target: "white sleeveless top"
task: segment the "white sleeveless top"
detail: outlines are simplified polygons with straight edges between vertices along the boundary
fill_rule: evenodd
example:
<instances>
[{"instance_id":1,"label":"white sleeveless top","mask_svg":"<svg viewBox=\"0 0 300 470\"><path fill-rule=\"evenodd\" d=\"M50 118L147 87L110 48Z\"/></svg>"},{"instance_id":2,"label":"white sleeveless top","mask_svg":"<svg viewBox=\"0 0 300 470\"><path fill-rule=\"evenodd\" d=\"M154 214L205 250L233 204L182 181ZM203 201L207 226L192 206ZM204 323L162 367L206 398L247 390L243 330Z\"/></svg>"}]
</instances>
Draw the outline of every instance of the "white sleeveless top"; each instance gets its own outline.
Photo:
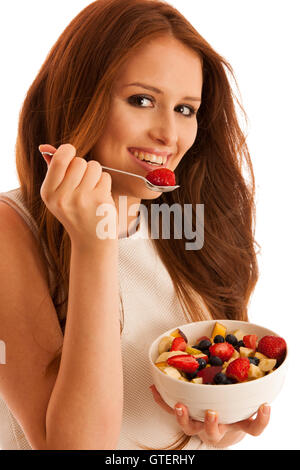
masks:
<instances>
[{"instance_id":1,"label":"white sleeveless top","mask_svg":"<svg viewBox=\"0 0 300 470\"><path fill-rule=\"evenodd\" d=\"M122 335L122 349L124 380L124 406L122 426L118 444L117 450L141 450L140 444L154 449L158 448L162 449L175 442L178 436L182 431L174 416L169 414L160 408L156 403L149 388L153 383L150 372L147 355L148 349L155 338L163 332L186 322L181 306L175 292L172 281L163 263L155 251L148 233L147 225L141 210L141 216L139 229L128 237L119 239L119 284L123 302L124 314L124 327ZM23 450L32 449L21 427L0 395L0 448L5 450L16 449ZM36 236L36 224L24 204L20 188L0 194L0 201L4 201L16 210L25 221ZM201 443L197 436L193 436L184 450L213 449ZM209 314L206 310L209 319Z\"/></svg>"}]
</instances>

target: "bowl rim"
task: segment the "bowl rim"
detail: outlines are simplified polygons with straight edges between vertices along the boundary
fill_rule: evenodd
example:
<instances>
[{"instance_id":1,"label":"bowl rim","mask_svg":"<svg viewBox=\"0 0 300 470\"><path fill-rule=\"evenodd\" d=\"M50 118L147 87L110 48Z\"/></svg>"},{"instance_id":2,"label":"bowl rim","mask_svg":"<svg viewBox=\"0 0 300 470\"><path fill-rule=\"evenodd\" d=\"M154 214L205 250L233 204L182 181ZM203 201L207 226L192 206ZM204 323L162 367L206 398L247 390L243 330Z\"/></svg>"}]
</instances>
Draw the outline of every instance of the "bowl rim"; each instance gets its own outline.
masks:
<instances>
[{"instance_id":1,"label":"bowl rim","mask_svg":"<svg viewBox=\"0 0 300 470\"><path fill-rule=\"evenodd\" d=\"M278 368L274 370L271 374L269 373L262 377L248 381L230 384L198 384L190 382L180 381L175 378L163 373L160 369L156 367L151 357L152 349L153 345L160 338L167 335L168 332L172 330L180 329L188 325L196 324L200 324L207 323L227 321L239 323L244 323L248 325L253 325L254 327L263 328L269 331L271 336L272 332L274 336L281 337L277 333L262 325L260 325L250 322L239 320L232 320L224 318L225 319L212 320L208 320L186 323L170 329L158 336L151 344L148 350L148 358L151 366L157 371L164 377L178 383L184 384L184 386L191 386L205 387L206 391L210 386L216 391L216 386L220 389L227 388L234 386L243 386L255 383L258 379L265 379L270 380L270 377L274 376L282 367L283 365L287 366L288 362L288 346L286 341L286 354L284 359Z\"/></svg>"}]
</instances>

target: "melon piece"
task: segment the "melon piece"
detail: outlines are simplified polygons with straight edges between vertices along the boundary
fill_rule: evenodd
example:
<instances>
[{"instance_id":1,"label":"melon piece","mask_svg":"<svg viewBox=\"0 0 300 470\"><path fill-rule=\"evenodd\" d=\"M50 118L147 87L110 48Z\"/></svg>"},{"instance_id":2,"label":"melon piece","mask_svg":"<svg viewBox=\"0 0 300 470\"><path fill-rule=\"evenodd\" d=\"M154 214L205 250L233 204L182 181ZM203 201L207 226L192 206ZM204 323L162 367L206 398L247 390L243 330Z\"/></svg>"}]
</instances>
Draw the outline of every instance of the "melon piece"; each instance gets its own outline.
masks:
<instances>
[{"instance_id":1,"label":"melon piece","mask_svg":"<svg viewBox=\"0 0 300 470\"><path fill-rule=\"evenodd\" d=\"M213 340L215 336L220 335L224 337L225 339L227 329L226 328L226 327L221 324L217 322L216 322L212 332L212 337L211 335L212 340Z\"/></svg>"},{"instance_id":2,"label":"melon piece","mask_svg":"<svg viewBox=\"0 0 300 470\"><path fill-rule=\"evenodd\" d=\"M186 377L181 376L181 377L177 379L185 382L189 382L189 381Z\"/></svg>"},{"instance_id":3,"label":"melon piece","mask_svg":"<svg viewBox=\"0 0 300 470\"><path fill-rule=\"evenodd\" d=\"M178 328L172 332L171 335L171 336L176 337L180 337L184 338L184 341L185 339L186 343L188 343L187 336L186 338L185 334Z\"/></svg>"},{"instance_id":4,"label":"melon piece","mask_svg":"<svg viewBox=\"0 0 300 470\"><path fill-rule=\"evenodd\" d=\"M185 350L185 352L187 352L189 354L193 355L197 355L201 354L201 351L198 349L188 346L187 346Z\"/></svg>"},{"instance_id":5,"label":"melon piece","mask_svg":"<svg viewBox=\"0 0 300 470\"><path fill-rule=\"evenodd\" d=\"M156 366L161 370L163 371L165 368L169 366L167 362L165 361L161 362L159 362L154 365Z\"/></svg>"}]
</instances>

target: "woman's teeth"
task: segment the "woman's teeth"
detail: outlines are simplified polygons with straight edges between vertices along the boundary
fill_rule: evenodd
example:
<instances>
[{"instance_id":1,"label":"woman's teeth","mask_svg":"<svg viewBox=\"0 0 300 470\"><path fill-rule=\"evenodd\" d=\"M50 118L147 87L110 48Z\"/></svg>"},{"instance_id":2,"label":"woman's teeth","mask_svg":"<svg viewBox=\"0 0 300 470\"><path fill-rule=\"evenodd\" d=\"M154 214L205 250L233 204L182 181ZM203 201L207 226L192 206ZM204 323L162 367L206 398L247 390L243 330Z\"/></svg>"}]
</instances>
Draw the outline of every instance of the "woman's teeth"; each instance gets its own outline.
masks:
<instances>
[{"instance_id":1,"label":"woman's teeth","mask_svg":"<svg viewBox=\"0 0 300 470\"><path fill-rule=\"evenodd\" d=\"M166 163L167 159L167 157L163 157L150 154L143 152L134 151L133 154L134 156L140 160L143 160L151 163L155 165L159 166Z\"/></svg>"}]
</instances>

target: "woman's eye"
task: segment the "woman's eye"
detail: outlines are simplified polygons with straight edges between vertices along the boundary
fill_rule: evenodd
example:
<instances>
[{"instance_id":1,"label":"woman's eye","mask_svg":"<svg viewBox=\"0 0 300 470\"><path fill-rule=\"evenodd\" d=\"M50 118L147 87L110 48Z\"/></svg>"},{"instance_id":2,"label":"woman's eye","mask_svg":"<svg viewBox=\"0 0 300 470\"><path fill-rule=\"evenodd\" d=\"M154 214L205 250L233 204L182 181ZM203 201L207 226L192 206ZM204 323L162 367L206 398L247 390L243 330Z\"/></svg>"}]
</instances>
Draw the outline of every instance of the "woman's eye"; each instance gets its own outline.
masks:
<instances>
[{"instance_id":1,"label":"woman's eye","mask_svg":"<svg viewBox=\"0 0 300 470\"><path fill-rule=\"evenodd\" d=\"M143 95L134 95L136 96L131 96L128 100L129 103L134 105L136 106L143 107L147 107L147 103L145 104L147 101L151 103L152 103L152 100L150 98Z\"/></svg>"},{"instance_id":2,"label":"woman's eye","mask_svg":"<svg viewBox=\"0 0 300 470\"><path fill-rule=\"evenodd\" d=\"M153 105L153 99L147 96L143 95L135 95L128 98L128 102L132 105L138 107L142 107L144 108L149 107L149 103ZM196 110L192 107L185 105L180 105L175 108L176 109L174 110L179 109L180 114L181 114L186 117L191 117L195 115L196 114Z\"/></svg>"},{"instance_id":3,"label":"woman's eye","mask_svg":"<svg viewBox=\"0 0 300 470\"><path fill-rule=\"evenodd\" d=\"M192 107L190 107L185 105L181 105L177 107L179 108L177 109L184 110L185 108L185 112L179 112L183 115L187 117L191 117L196 114L196 110Z\"/></svg>"}]
</instances>

